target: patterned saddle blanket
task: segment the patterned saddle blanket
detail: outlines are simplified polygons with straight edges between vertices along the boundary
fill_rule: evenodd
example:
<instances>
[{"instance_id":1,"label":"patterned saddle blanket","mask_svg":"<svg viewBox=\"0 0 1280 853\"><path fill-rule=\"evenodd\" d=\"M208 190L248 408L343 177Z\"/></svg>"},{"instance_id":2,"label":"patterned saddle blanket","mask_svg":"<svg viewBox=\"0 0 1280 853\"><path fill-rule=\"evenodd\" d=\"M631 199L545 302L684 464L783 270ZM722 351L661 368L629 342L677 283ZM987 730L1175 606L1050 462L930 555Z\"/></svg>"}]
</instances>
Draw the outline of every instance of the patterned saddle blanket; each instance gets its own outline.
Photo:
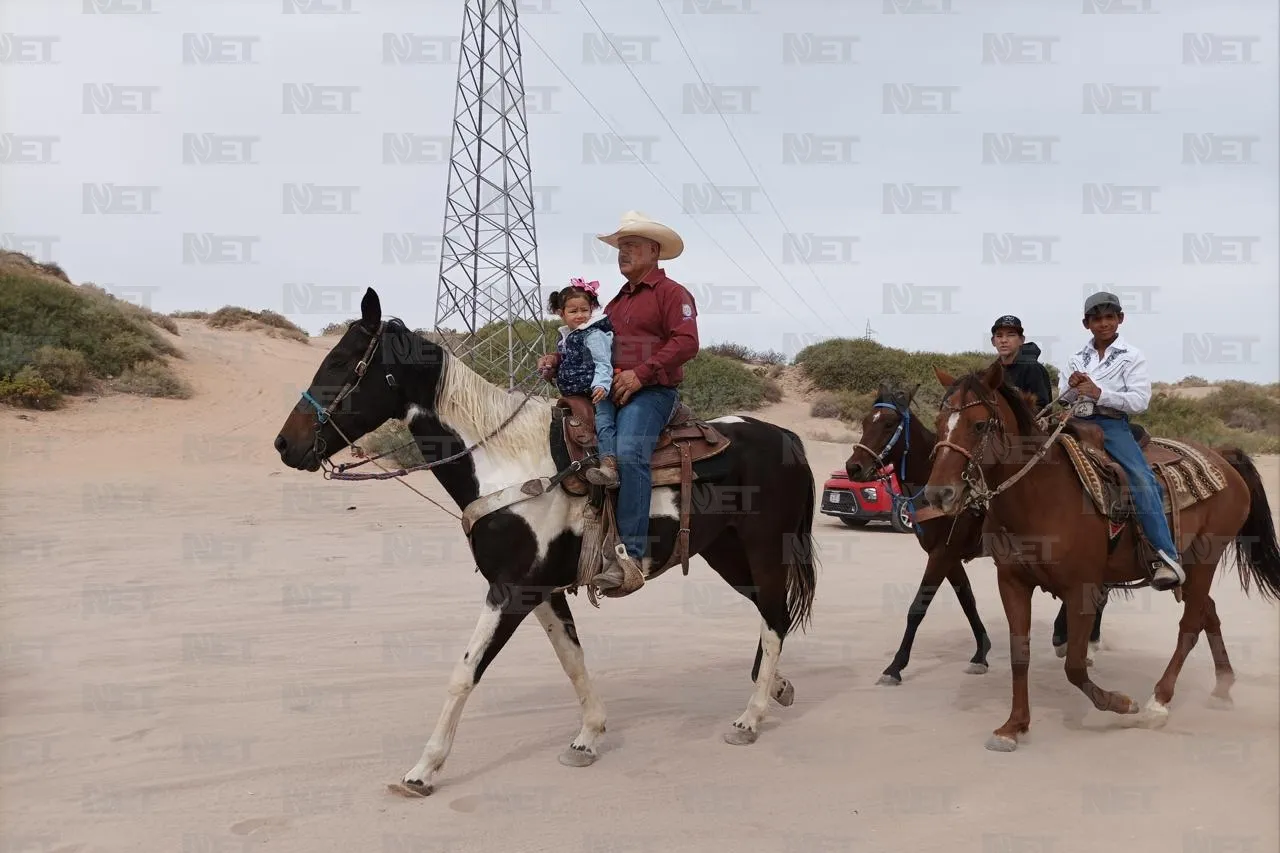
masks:
<instances>
[{"instance_id":1,"label":"patterned saddle blanket","mask_svg":"<svg viewBox=\"0 0 1280 853\"><path fill-rule=\"evenodd\" d=\"M1223 473L1198 450L1182 442L1153 436L1143 448L1144 455L1163 487L1163 508L1166 514L1175 517L1178 512L1211 497L1226 488L1227 482ZM1099 439L1083 430L1075 435L1065 432L1059 436L1076 473L1090 498L1099 511L1116 526L1133 517L1133 505L1124 471L1103 448Z\"/></svg>"}]
</instances>

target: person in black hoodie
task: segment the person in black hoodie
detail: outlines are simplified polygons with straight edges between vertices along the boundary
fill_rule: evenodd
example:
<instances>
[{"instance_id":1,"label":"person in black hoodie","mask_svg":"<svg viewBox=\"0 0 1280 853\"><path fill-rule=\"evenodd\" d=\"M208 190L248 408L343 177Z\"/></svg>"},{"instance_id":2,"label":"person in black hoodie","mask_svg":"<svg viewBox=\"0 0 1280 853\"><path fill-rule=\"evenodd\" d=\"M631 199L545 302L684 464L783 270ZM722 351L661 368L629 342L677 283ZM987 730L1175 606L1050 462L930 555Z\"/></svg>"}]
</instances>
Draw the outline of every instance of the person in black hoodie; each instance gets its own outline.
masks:
<instances>
[{"instance_id":1,"label":"person in black hoodie","mask_svg":"<svg viewBox=\"0 0 1280 853\"><path fill-rule=\"evenodd\" d=\"M1040 350L1037 344L1025 341L1023 326L1019 318L1012 315L1003 315L996 320L991 329L991 341L1004 368L1006 381L1016 389L1028 392L1035 396L1037 408L1042 410L1052 398L1050 377L1046 367L1039 362Z\"/></svg>"}]
</instances>

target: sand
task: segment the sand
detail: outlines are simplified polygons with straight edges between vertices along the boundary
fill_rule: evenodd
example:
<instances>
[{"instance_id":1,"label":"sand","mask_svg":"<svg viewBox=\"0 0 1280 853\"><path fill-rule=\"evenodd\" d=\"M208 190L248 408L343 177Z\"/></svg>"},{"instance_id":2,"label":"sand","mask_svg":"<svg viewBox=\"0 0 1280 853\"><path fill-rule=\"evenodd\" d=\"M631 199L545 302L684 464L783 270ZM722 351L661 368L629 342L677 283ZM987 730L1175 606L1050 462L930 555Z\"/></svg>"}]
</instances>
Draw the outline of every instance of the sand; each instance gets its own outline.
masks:
<instances>
[{"instance_id":1,"label":"sand","mask_svg":"<svg viewBox=\"0 0 1280 853\"><path fill-rule=\"evenodd\" d=\"M695 557L689 577L672 572L631 598L591 608L583 596L570 598L591 674L610 714L600 760L589 769L564 768L556 758L580 727L578 702L536 620L526 620L472 695L435 795L407 801L385 790L415 763L440 711L450 670L471 634L484 591L456 522L395 482L341 483L282 467L270 443L330 343L302 344L182 322L183 371L200 393L189 402L106 397L51 414L4 410L2 655L0 849L10 853L325 851L404 853L487 851L930 851L1008 853L1116 850L1203 853L1276 851L1280 763L1280 609L1242 594L1234 575L1219 574L1214 591L1237 678L1234 711L1207 707L1214 671L1203 639L1183 671L1168 723L1160 730L1135 729L1093 709L1067 682L1049 641L1058 602L1041 592L1034 602L1031 734L1015 754L988 753L983 742L1010 710L1007 629L989 560L969 565L980 611L995 643L988 675L964 674L974 642L951 591L940 593L923 625L901 687L875 686L898 643L924 558L912 536L875 528L853 531L822 515L815 524L822 554L813 628L787 640L780 667L797 688L793 707L772 705L756 745L731 747L721 737L747 704L758 626L756 612ZM1145 702L1172 652L1180 609L1170 595L1143 591L1108 608L1094 678ZM805 405L786 399L763 412L811 437L835 422L807 422ZM848 445L807 440L818 481L843 463ZM428 473L412 482L440 501L445 495ZM1259 460L1270 486L1277 484L1277 459Z\"/></svg>"}]
</instances>

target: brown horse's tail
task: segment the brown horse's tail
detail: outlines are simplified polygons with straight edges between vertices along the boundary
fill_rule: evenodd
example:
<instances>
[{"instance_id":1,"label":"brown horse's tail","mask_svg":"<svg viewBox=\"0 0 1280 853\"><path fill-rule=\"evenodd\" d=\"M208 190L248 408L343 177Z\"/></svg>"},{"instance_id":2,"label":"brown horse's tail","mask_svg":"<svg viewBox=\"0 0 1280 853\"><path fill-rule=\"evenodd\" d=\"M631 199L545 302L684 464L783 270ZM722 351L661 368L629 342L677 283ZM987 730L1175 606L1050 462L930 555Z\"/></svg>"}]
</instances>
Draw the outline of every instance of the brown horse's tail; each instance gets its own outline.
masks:
<instances>
[{"instance_id":1,"label":"brown horse's tail","mask_svg":"<svg viewBox=\"0 0 1280 853\"><path fill-rule=\"evenodd\" d=\"M1249 456L1237 448L1228 448L1219 452L1244 480L1249 488L1250 500L1248 516L1233 540L1236 564L1244 591L1248 595L1251 575L1264 599L1280 599L1280 549L1270 507L1260 475Z\"/></svg>"}]
</instances>

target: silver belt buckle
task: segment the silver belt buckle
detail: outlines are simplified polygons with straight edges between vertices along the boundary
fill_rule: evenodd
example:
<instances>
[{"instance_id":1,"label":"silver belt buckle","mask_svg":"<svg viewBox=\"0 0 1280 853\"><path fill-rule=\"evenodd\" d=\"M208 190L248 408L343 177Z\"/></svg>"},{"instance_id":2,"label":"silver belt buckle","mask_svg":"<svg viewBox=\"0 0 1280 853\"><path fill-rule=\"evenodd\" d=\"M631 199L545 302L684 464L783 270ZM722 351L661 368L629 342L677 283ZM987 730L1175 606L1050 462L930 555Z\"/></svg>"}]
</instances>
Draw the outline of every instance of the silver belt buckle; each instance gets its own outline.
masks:
<instances>
[{"instance_id":1,"label":"silver belt buckle","mask_svg":"<svg viewBox=\"0 0 1280 853\"><path fill-rule=\"evenodd\" d=\"M1073 416L1085 418L1095 415L1095 401L1087 399L1081 399L1073 403L1071 410Z\"/></svg>"}]
</instances>

